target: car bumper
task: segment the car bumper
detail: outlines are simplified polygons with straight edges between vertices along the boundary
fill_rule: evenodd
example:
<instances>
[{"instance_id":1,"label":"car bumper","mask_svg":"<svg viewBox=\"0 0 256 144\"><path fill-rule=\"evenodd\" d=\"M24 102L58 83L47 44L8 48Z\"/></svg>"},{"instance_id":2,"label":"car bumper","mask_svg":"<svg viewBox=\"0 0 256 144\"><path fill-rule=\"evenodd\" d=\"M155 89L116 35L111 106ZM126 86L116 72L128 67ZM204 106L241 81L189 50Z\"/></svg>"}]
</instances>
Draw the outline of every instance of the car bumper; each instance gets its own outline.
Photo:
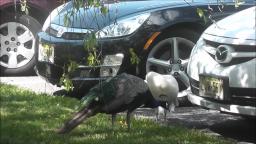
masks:
<instances>
[{"instance_id":1,"label":"car bumper","mask_svg":"<svg viewBox=\"0 0 256 144\"><path fill-rule=\"evenodd\" d=\"M38 34L39 38L39 53L38 60L37 73L46 79L50 82L56 84L56 81L58 81L61 74L55 74L55 67L61 68L68 63L68 58L65 57L66 55L74 61L76 61L79 65L77 70L73 73L71 77L73 81L92 81L104 79L114 76L120 72L124 72L135 71L130 63L129 49L133 48L139 56L143 55L137 51L143 51L143 47L150 35L148 32L140 32L143 34L134 34L126 37L106 39L98 39L98 47L101 51L101 63L99 66L95 67L88 66L86 61L89 54L83 49L84 41L82 40L65 40L61 38L57 38L48 34L44 32L41 32ZM44 48L42 48L42 44L52 45L52 46L50 59L40 56ZM51 66L52 71L46 70L46 66L48 70ZM112 71L111 75L106 71ZM142 41L138 41L139 38ZM90 70L92 72L87 72Z\"/></svg>"},{"instance_id":2,"label":"car bumper","mask_svg":"<svg viewBox=\"0 0 256 144\"><path fill-rule=\"evenodd\" d=\"M213 101L196 95L191 92L188 94L188 98L190 102L199 106L206 107L204 108L214 109L219 111L224 112L235 114L247 116L256 116L256 107L254 106L246 106L233 104L229 104L221 103L217 101Z\"/></svg>"}]
</instances>

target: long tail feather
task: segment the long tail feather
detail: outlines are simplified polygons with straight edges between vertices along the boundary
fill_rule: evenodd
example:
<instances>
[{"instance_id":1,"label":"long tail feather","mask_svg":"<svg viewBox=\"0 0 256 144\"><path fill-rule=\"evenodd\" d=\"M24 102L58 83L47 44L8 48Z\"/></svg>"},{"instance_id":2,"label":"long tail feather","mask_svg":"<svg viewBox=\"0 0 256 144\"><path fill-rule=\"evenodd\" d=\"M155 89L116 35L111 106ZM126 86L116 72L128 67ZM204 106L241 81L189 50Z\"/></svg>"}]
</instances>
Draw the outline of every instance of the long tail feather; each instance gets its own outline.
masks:
<instances>
[{"instance_id":1,"label":"long tail feather","mask_svg":"<svg viewBox=\"0 0 256 144\"><path fill-rule=\"evenodd\" d=\"M86 107L84 108L77 113L75 115L72 119L66 122L63 127L57 130L56 132L60 134L64 134L70 132L72 130L86 119L98 113L97 109L98 110L97 106L96 108L89 109L88 107Z\"/></svg>"}]
</instances>

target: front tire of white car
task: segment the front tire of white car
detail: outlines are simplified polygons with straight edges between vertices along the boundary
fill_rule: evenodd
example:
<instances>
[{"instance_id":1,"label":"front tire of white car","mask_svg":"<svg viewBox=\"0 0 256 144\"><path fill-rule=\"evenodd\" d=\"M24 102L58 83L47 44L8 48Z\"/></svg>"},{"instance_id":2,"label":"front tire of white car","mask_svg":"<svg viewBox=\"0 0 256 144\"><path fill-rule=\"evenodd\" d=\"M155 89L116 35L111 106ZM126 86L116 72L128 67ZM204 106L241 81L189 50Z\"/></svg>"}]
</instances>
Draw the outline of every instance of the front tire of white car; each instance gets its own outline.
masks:
<instances>
[{"instance_id":1,"label":"front tire of white car","mask_svg":"<svg viewBox=\"0 0 256 144\"><path fill-rule=\"evenodd\" d=\"M0 49L0 61L1 75L26 75L34 73L33 69L37 61L36 55L38 50L36 41L37 33L41 28L40 24L37 20L32 17L27 15L11 14L5 14L1 17L0 32L0 38L1 42Z\"/></svg>"}]
</instances>

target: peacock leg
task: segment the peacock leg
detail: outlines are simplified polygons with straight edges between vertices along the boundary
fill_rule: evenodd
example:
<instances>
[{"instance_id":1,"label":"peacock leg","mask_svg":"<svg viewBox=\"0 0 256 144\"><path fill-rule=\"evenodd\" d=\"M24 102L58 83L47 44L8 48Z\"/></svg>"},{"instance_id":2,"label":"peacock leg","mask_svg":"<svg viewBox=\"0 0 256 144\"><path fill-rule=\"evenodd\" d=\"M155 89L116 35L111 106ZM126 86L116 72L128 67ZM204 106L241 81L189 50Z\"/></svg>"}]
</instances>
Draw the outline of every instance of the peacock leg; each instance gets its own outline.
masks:
<instances>
[{"instance_id":1,"label":"peacock leg","mask_svg":"<svg viewBox=\"0 0 256 144\"><path fill-rule=\"evenodd\" d=\"M130 122L131 112L129 111L128 110L126 118L126 122L128 127L128 131L130 131Z\"/></svg>"},{"instance_id":2,"label":"peacock leg","mask_svg":"<svg viewBox=\"0 0 256 144\"><path fill-rule=\"evenodd\" d=\"M159 108L157 108L159 107L155 108L156 120L157 123L159 120Z\"/></svg>"},{"instance_id":3,"label":"peacock leg","mask_svg":"<svg viewBox=\"0 0 256 144\"><path fill-rule=\"evenodd\" d=\"M112 129L114 129L116 118L116 114L112 114Z\"/></svg>"},{"instance_id":4,"label":"peacock leg","mask_svg":"<svg viewBox=\"0 0 256 144\"><path fill-rule=\"evenodd\" d=\"M168 110L164 109L164 120L166 123L167 119L167 111Z\"/></svg>"}]
</instances>

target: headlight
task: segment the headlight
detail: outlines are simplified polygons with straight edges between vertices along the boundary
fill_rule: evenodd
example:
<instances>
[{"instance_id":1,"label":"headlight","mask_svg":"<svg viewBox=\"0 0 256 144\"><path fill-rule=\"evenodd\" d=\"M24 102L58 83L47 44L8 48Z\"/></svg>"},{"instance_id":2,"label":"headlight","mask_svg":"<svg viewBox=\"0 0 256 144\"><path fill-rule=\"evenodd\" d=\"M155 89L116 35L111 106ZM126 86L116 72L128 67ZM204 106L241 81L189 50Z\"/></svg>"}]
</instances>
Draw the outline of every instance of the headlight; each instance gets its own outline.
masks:
<instances>
[{"instance_id":1,"label":"headlight","mask_svg":"<svg viewBox=\"0 0 256 144\"><path fill-rule=\"evenodd\" d=\"M201 36L193 48L191 52L191 56L195 53L196 53L198 49L202 49L205 45L205 42L203 38Z\"/></svg>"},{"instance_id":2,"label":"headlight","mask_svg":"<svg viewBox=\"0 0 256 144\"><path fill-rule=\"evenodd\" d=\"M150 15L150 13L145 13L143 14L142 14L127 18L120 20L115 23L108 26L107 26L101 30L96 33L96 36L99 38L104 38L119 37L129 35L131 34L139 28L147 19Z\"/></svg>"},{"instance_id":3,"label":"headlight","mask_svg":"<svg viewBox=\"0 0 256 144\"><path fill-rule=\"evenodd\" d=\"M53 10L47 18L45 22L44 23L43 28L42 26L42 31L45 32L50 25L52 19L53 19L58 15L59 15L60 12L64 9L67 4L66 2L65 4L63 4Z\"/></svg>"},{"instance_id":4,"label":"headlight","mask_svg":"<svg viewBox=\"0 0 256 144\"><path fill-rule=\"evenodd\" d=\"M187 68L187 73L190 74L190 77L192 72L191 64L193 60L192 61L193 56L197 53L199 49L203 49L201 48L205 46L205 42L202 36L201 36L193 48L191 52Z\"/></svg>"}]
</instances>

